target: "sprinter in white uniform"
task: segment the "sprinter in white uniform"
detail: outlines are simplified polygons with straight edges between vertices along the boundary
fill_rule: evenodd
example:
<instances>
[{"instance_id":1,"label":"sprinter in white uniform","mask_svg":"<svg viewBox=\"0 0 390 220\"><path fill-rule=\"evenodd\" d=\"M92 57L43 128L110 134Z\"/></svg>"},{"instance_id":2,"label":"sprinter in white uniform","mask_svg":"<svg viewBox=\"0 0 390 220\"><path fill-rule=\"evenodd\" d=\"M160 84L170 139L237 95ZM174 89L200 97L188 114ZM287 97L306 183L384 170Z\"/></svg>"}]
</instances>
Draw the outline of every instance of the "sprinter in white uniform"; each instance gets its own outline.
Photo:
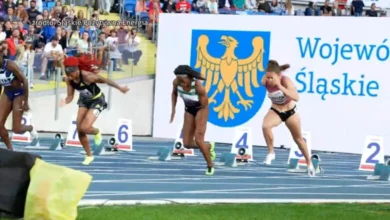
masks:
<instances>
[{"instance_id":1,"label":"sprinter in white uniform","mask_svg":"<svg viewBox=\"0 0 390 220\"><path fill-rule=\"evenodd\" d=\"M204 80L200 73L194 70L189 65L180 65L173 71L176 77L173 81L172 102L172 110L170 123L174 122L175 112L178 94L183 99L185 106L185 111L183 129L183 141L184 147L189 149L194 148L199 148L203 155L207 163L206 175L213 175L214 173L213 161L216 157L215 150L215 143L205 143L204 139L205 135L209 112L208 103L208 98L205 90L202 84L199 80Z\"/></svg>"}]
</instances>

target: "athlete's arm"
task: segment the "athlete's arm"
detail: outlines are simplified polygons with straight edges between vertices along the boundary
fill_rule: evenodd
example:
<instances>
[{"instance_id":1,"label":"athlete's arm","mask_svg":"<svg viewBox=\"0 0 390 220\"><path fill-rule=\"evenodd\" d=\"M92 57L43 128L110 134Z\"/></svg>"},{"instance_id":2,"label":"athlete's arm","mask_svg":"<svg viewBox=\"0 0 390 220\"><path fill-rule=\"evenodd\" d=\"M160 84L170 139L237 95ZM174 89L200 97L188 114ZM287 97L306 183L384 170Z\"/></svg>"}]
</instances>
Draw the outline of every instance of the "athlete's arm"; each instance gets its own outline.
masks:
<instances>
[{"instance_id":1,"label":"athlete's arm","mask_svg":"<svg viewBox=\"0 0 390 220\"><path fill-rule=\"evenodd\" d=\"M280 84L279 83L278 87L285 95L289 97L293 100L297 102L299 99L299 95L295 86L291 80L287 77L284 77Z\"/></svg>"},{"instance_id":2,"label":"athlete's arm","mask_svg":"<svg viewBox=\"0 0 390 220\"><path fill-rule=\"evenodd\" d=\"M97 83L106 84L119 90L122 88L118 85L118 84L111 80L100 76L96 74L90 73L88 73L86 79L87 82L92 83Z\"/></svg>"},{"instance_id":3,"label":"athlete's arm","mask_svg":"<svg viewBox=\"0 0 390 220\"><path fill-rule=\"evenodd\" d=\"M177 101L178 93L177 88L178 84L178 80L176 79L174 80L173 81L173 87L171 95L172 112L172 113L175 112Z\"/></svg>"},{"instance_id":4,"label":"athlete's arm","mask_svg":"<svg viewBox=\"0 0 390 220\"><path fill-rule=\"evenodd\" d=\"M27 79L21 71L20 69L15 62L8 60L7 66L8 70L14 73L16 77L23 85L24 99L25 103L28 103L29 93L28 81Z\"/></svg>"},{"instance_id":5,"label":"athlete's arm","mask_svg":"<svg viewBox=\"0 0 390 220\"><path fill-rule=\"evenodd\" d=\"M208 99L207 94L204 88L200 82L198 81L196 81L195 84L195 89L199 97L200 104L204 107L208 106Z\"/></svg>"},{"instance_id":6,"label":"athlete's arm","mask_svg":"<svg viewBox=\"0 0 390 220\"><path fill-rule=\"evenodd\" d=\"M75 89L70 85L69 79L66 78L65 81L67 85L67 97L65 99L65 103L67 104L71 103L74 97L74 93Z\"/></svg>"}]
</instances>

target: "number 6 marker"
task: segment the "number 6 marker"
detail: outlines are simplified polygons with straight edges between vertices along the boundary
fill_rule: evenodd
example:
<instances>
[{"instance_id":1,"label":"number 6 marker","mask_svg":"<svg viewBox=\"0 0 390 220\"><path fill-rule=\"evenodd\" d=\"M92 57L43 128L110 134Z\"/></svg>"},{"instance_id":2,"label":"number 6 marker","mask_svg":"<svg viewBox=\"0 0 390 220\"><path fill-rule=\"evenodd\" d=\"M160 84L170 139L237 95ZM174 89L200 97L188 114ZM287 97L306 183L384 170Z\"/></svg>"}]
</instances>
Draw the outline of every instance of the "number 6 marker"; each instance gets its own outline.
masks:
<instances>
[{"instance_id":1,"label":"number 6 marker","mask_svg":"<svg viewBox=\"0 0 390 220\"><path fill-rule=\"evenodd\" d=\"M77 116L73 116L72 119L71 123L69 127L66 141L65 145L68 146L78 147L82 147L81 143L79 140L77 129Z\"/></svg>"},{"instance_id":2,"label":"number 6 marker","mask_svg":"<svg viewBox=\"0 0 390 220\"><path fill-rule=\"evenodd\" d=\"M31 140L31 136L30 132L26 132L23 134L19 134L13 133L11 142L15 142L29 143L33 140ZM22 125L31 125L32 116L31 113L25 113L22 117Z\"/></svg>"},{"instance_id":3,"label":"number 6 marker","mask_svg":"<svg viewBox=\"0 0 390 220\"><path fill-rule=\"evenodd\" d=\"M383 137L373 136L367 136L366 138L364 147L361 159L359 170L370 171L374 171L376 163L384 163L384 142Z\"/></svg>"},{"instance_id":4,"label":"number 6 marker","mask_svg":"<svg viewBox=\"0 0 390 220\"><path fill-rule=\"evenodd\" d=\"M134 151L132 147L133 142L132 141L132 121L127 119L119 119L118 121L117 130L115 136L116 141L117 143L116 148L117 146L118 150L127 151Z\"/></svg>"}]
</instances>

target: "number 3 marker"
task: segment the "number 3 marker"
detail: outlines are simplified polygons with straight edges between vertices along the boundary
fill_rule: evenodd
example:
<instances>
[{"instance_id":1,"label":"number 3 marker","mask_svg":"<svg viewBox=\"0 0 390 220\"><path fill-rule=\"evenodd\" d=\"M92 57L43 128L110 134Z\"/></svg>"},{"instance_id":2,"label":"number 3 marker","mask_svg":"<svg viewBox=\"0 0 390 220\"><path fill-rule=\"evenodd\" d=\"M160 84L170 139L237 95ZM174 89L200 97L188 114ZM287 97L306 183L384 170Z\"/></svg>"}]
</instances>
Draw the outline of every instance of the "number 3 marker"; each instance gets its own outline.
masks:
<instances>
[{"instance_id":1,"label":"number 3 marker","mask_svg":"<svg viewBox=\"0 0 390 220\"><path fill-rule=\"evenodd\" d=\"M365 142L364 148L362 154L359 170L372 171L375 169L375 165L378 163L384 163L384 144L383 137L371 136L367 136Z\"/></svg>"}]
</instances>

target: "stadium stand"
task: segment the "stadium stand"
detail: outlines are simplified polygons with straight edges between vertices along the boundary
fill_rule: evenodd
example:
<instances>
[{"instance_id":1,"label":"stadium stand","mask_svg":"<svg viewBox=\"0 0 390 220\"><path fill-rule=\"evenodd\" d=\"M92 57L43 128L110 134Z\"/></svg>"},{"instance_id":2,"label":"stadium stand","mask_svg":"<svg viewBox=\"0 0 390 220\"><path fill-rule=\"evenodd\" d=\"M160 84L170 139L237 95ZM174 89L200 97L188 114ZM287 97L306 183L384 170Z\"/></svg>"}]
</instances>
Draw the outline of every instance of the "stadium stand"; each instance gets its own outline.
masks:
<instances>
[{"instance_id":1,"label":"stadium stand","mask_svg":"<svg viewBox=\"0 0 390 220\"><path fill-rule=\"evenodd\" d=\"M159 13L193 13L198 14L211 13L216 14L302 16L363 16L378 17L387 15L387 9L378 7L375 2L370 5L366 5L368 0L356 0L350 1L344 0L317 2L302 0L269 1L261 0L195 0L191 2L184 0L153 0L149 1L141 0L100 0L93 11L92 4L86 5L82 4L95 2L76 1L14 0L0 1L0 38L1 46L6 49L3 56L16 61L29 80L32 92L50 90L54 89L54 67L60 64L64 56L74 56L80 54L91 54L102 61L102 73L107 75L109 63L113 64L112 78L119 79L148 74L154 74L157 37L158 17ZM131 26L126 23L121 25L112 21L132 21ZM60 87L66 87L61 81Z\"/></svg>"}]
</instances>

